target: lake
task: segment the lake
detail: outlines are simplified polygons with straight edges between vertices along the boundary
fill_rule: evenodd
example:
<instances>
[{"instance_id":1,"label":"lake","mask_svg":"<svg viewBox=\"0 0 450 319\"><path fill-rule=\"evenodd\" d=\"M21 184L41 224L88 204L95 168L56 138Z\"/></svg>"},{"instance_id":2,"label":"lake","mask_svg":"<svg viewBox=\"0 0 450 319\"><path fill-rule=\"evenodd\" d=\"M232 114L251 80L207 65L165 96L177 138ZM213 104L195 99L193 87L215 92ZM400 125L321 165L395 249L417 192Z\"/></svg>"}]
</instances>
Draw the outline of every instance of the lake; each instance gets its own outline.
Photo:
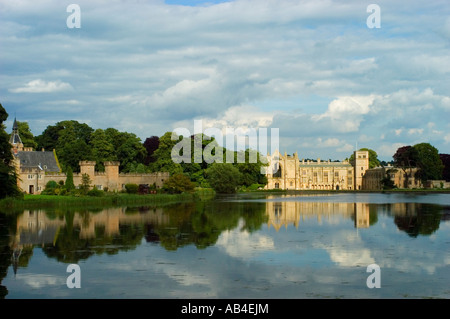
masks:
<instances>
[{"instance_id":1,"label":"lake","mask_svg":"<svg viewBox=\"0 0 450 319\"><path fill-rule=\"evenodd\" d=\"M298 195L251 193L217 197L213 200L156 207L119 207L94 211L74 210L27 210L19 214L0 213L0 296L7 299L38 298L52 299L69 298L171 299L192 298L223 299L230 298L274 299L327 298L450 298L450 194L395 193L391 194L359 193L328 193ZM79 270L68 270L68 265L75 265ZM367 268L373 264L380 268ZM80 287L69 288L77 283Z\"/></svg>"}]
</instances>

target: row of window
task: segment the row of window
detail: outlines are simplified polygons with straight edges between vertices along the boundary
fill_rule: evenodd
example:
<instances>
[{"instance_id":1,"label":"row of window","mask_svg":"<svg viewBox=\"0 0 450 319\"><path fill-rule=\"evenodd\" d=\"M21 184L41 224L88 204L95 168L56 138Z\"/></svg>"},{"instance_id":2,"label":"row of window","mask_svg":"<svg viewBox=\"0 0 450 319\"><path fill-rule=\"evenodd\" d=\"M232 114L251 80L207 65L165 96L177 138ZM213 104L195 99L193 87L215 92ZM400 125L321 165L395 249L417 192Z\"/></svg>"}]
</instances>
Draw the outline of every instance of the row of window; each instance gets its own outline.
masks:
<instances>
[{"instance_id":1,"label":"row of window","mask_svg":"<svg viewBox=\"0 0 450 319\"><path fill-rule=\"evenodd\" d=\"M36 175L32 174L28 174L27 178L29 179L27 180L32 180L36 178ZM39 180L42 180L43 176L44 175L39 174L38 177Z\"/></svg>"},{"instance_id":2,"label":"row of window","mask_svg":"<svg viewBox=\"0 0 450 319\"><path fill-rule=\"evenodd\" d=\"M312 182L310 179L308 182L307 178L302 178L302 182L303 184L307 184L309 182L317 183L317 176L314 176ZM347 183L348 185L352 185L353 181L353 179L352 177L348 177L347 179ZM328 177L326 176L322 182L324 183L328 183ZM289 184L291 187L294 186L294 182L292 181L290 181ZM340 181L342 182L345 180L343 179Z\"/></svg>"}]
</instances>

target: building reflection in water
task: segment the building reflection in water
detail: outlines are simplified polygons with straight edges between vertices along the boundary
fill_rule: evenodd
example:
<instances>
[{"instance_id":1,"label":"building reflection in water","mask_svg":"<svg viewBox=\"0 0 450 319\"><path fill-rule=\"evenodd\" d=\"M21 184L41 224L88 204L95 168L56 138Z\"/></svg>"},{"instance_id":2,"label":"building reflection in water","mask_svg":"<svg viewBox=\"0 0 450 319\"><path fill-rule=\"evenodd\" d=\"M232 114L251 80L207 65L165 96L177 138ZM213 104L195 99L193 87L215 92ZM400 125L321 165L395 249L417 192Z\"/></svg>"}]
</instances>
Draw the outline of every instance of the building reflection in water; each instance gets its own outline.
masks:
<instances>
[{"instance_id":1,"label":"building reflection in water","mask_svg":"<svg viewBox=\"0 0 450 319\"><path fill-rule=\"evenodd\" d=\"M369 208L369 204L365 203L347 203L325 202L314 202L292 201L284 201L282 202L267 202L266 208L266 212L269 218L268 223L269 228L273 227L277 231L282 227L286 228L290 225L294 225L297 229L301 220L312 218L316 218L320 224L325 219L330 219L339 215L353 219L355 228L368 228L370 220Z\"/></svg>"},{"instance_id":2,"label":"building reflection in water","mask_svg":"<svg viewBox=\"0 0 450 319\"><path fill-rule=\"evenodd\" d=\"M126 207L120 207L116 208L108 208L96 213L75 213L71 222L74 228L79 228L79 239L88 239L96 237L96 228L101 227L104 229L103 235L111 237L120 234L120 225L145 224L154 224L163 225L169 223L169 216L163 213L163 209L159 208L143 210L130 214ZM57 239L60 230L68 225L65 215L57 216L52 215L43 210L26 210L17 217L17 228L15 234L11 239L10 246L13 249L15 258L13 260L18 258L23 247L28 246L35 246L54 245Z\"/></svg>"}]
</instances>

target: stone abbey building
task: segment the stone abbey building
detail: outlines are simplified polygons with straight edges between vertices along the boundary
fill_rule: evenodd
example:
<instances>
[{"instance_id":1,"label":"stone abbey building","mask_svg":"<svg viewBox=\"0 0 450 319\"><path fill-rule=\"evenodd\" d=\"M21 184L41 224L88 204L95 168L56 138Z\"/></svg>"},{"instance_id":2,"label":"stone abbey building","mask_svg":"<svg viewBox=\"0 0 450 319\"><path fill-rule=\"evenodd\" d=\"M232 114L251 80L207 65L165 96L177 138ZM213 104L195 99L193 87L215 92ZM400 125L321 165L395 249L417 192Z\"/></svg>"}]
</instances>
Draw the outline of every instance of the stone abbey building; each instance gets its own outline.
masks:
<instances>
[{"instance_id":1,"label":"stone abbey building","mask_svg":"<svg viewBox=\"0 0 450 319\"><path fill-rule=\"evenodd\" d=\"M55 150L49 151L42 150L37 151L23 145L22 141L19 135L17 123L15 119L13 126L13 130L10 138L10 142L14 158L13 162L18 176L18 186L24 192L30 194L40 194L45 188L46 184L50 181L60 182L61 181L66 181L66 174L62 172L57 157ZM135 173L120 173L119 168L120 162L114 161L104 162L105 171L101 172L95 171L95 161L80 161L80 173L73 173L73 179L75 187L82 184L82 174L88 174L90 178L92 187L96 187L101 190L118 191L124 189L126 184L130 183L135 184L154 185L158 188L162 187L165 180L169 179L169 173L165 172L147 173L143 174Z\"/></svg>"},{"instance_id":2,"label":"stone abbey building","mask_svg":"<svg viewBox=\"0 0 450 319\"><path fill-rule=\"evenodd\" d=\"M323 161L319 159L316 161L306 160L300 160L296 152L291 156L286 154L282 155L278 150L269 157L269 168L266 174L268 181L265 189L306 190L359 190L364 189L364 178L366 173L369 169L369 151L355 151L353 164L347 161L339 162Z\"/></svg>"}]
</instances>

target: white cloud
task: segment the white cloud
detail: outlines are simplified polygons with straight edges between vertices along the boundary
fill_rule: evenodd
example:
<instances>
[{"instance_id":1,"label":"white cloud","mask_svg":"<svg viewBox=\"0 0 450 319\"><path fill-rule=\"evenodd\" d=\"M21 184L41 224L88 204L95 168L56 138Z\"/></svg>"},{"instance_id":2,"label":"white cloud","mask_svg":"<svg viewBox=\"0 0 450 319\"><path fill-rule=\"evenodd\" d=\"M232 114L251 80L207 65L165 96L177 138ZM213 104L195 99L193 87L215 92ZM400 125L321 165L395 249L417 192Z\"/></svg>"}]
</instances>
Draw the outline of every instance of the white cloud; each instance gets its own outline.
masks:
<instances>
[{"instance_id":1,"label":"white cloud","mask_svg":"<svg viewBox=\"0 0 450 319\"><path fill-rule=\"evenodd\" d=\"M337 152L347 152L356 141L376 150L387 143L412 142L417 138L433 141L439 149L447 147L443 132L447 132L450 104L448 92L448 8L441 3L428 7L418 0L409 1L407 6L389 1L381 1L383 24L381 30L369 30L366 25L367 5L358 0L345 1L285 0L239 0L208 6L168 6L164 1L96 2L81 0L82 28L75 31L67 28L65 6L56 1L47 0L40 4L30 1L1 2L0 17L4 26L0 35L0 59L1 63L0 86L4 88L2 105L11 113L13 109L19 117L28 117L34 135L40 134L36 127L42 128L41 119L91 117L93 127L112 127L129 130L143 138L161 134L174 127L191 125L194 119L201 119L215 127L271 126L280 128L280 138L289 144L279 145L290 152L330 151L313 141L318 138L328 143L338 138ZM51 98L44 94L38 95L16 93L52 93ZM429 121L434 123L433 129L424 127ZM336 157L329 153L316 155L322 157ZM298 149L301 144L309 148Z\"/></svg>"},{"instance_id":2,"label":"white cloud","mask_svg":"<svg viewBox=\"0 0 450 319\"><path fill-rule=\"evenodd\" d=\"M37 79L28 82L25 86L17 88L12 89L8 90L13 93L48 93L64 91L72 89L72 87L69 83L65 83L60 81L51 81L47 82L41 79Z\"/></svg>"},{"instance_id":3,"label":"white cloud","mask_svg":"<svg viewBox=\"0 0 450 319\"><path fill-rule=\"evenodd\" d=\"M22 274L16 278L21 281L22 281L27 285L33 288L38 289L42 289L49 286L56 286L61 285L66 283L66 278L62 277L55 276L42 274L34 274L31 273L27 274Z\"/></svg>"},{"instance_id":4,"label":"white cloud","mask_svg":"<svg viewBox=\"0 0 450 319\"><path fill-rule=\"evenodd\" d=\"M424 131L424 129L414 128L412 128L408 130L408 134L411 135L422 135Z\"/></svg>"},{"instance_id":5,"label":"white cloud","mask_svg":"<svg viewBox=\"0 0 450 319\"><path fill-rule=\"evenodd\" d=\"M216 246L220 247L226 251L230 256L246 259L252 258L259 254L268 250L274 250L274 243L272 238L266 236L255 234L257 235L253 235L245 231L241 231L243 224L242 218L239 222L239 226L233 230L222 232L216 244Z\"/></svg>"}]
</instances>

